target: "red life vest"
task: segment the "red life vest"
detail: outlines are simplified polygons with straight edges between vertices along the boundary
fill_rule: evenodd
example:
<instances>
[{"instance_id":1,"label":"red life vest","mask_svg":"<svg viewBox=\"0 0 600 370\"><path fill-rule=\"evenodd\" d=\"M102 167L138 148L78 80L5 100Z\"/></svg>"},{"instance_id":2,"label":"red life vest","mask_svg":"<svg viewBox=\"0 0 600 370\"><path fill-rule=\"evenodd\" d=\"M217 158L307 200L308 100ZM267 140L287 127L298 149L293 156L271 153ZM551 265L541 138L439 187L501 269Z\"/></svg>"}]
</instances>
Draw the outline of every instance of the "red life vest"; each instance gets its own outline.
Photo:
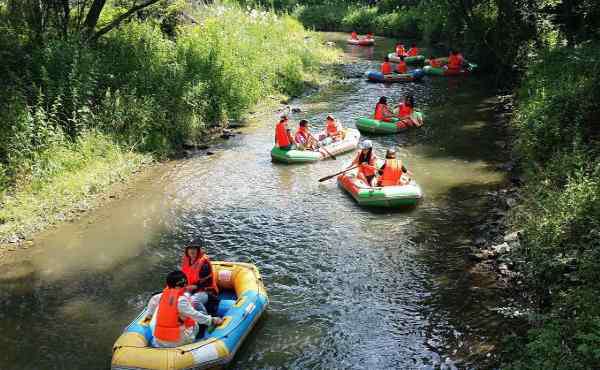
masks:
<instances>
[{"instance_id":1,"label":"red life vest","mask_svg":"<svg viewBox=\"0 0 600 370\"><path fill-rule=\"evenodd\" d=\"M338 128L336 122L333 120L328 119L326 122L326 132L331 136L336 135L338 132Z\"/></svg>"},{"instance_id":2,"label":"red life vest","mask_svg":"<svg viewBox=\"0 0 600 370\"><path fill-rule=\"evenodd\" d=\"M402 168L402 164L400 160L394 159L386 159L385 163L385 167L383 168L383 172L380 178L379 177L379 182L380 186L392 186L400 184L402 173L403 175Z\"/></svg>"},{"instance_id":3,"label":"red life vest","mask_svg":"<svg viewBox=\"0 0 600 370\"><path fill-rule=\"evenodd\" d=\"M414 47L410 49L409 48L408 54L407 52L408 56L417 56L418 54L418 48Z\"/></svg>"},{"instance_id":4,"label":"red life vest","mask_svg":"<svg viewBox=\"0 0 600 370\"><path fill-rule=\"evenodd\" d=\"M351 35L351 39L356 40L358 39L358 36L356 32L352 32Z\"/></svg>"},{"instance_id":5,"label":"red life vest","mask_svg":"<svg viewBox=\"0 0 600 370\"><path fill-rule=\"evenodd\" d=\"M461 60L458 56L453 54L454 55L450 55L448 59L448 69L457 70L459 70L461 67Z\"/></svg>"},{"instance_id":6,"label":"red life vest","mask_svg":"<svg viewBox=\"0 0 600 370\"><path fill-rule=\"evenodd\" d=\"M288 134L286 126L286 121L280 121L276 126L276 142L278 147L285 147L291 145L291 142L289 137Z\"/></svg>"},{"instance_id":7,"label":"red life vest","mask_svg":"<svg viewBox=\"0 0 600 370\"><path fill-rule=\"evenodd\" d=\"M361 154L360 150L353 162L357 164L358 166L358 174L360 178L361 174L363 176L373 176L376 174L377 170L375 166L376 158L374 154L371 154L371 156L368 161L369 162L359 162Z\"/></svg>"},{"instance_id":8,"label":"red life vest","mask_svg":"<svg viewBox=\"0 0 600 370\"><path fill-rule=\"evenodd\" d=\"M177 307L179 298L185 293L185 288L169 288L167 287L163 290L157 311L156 325L154 331L154 336L160 340L170 342L176 342L180 340L181 331L180 327L183 323L187 328L194 325L194 320L188 318L183 322L180 317L178 307Z\"/></svg>"},{"instance_id":9,"label":"red life vest","mask_svg":"<svg viewBox=\"0 0 600 370\"><path fill-rule=\"evenodd\" d=\"M400 61L397 66L396 68L396 72L402 74L406 74L407 72L408 71L406 62L402 61Z\"/></svg>"},{"instance_id":10,"label":"red life vest","mask_svg":"<svg viewBox=\"0 0 600 370\"><path fill-rule=\"evenodd\" d=\"M200 290L210 291L214 293L214 294L218 294L218 289L216 275L211 263L207 255L203 255L202 257L196 259L193 265L186 253L183 258L181 270L183 271L187 278L189 285L197 285ZM205 264L208 264L210 272L210 278L203 283L198 284L201 278L200 275Z\"/></svg>"},{"instance_id":11,"label":"red life vest","mask_svg":"<svg viewBox=\"0 0 600 370\"><path fill-rule=\"evenodd\" d=\"M406 55L406 54L405 50L403 46L399 45L400 46L396 46L396 52L397 56L401 56Z\"/></svg>"},{"instance_id":12,"label":"red life vest","mask_svg":"<svg viewBox=\"0 0 600 370\"><path fill-rule=\"evenodd\" d=\"M441 62L436 59L430 59L429 62L430 66L436 68L440 68L442 66Z\"/></svg>"},{"instance_id":13,"label":"red life vest","mask_svg":"<svg viewBox=\"0 0 600 370\"><path fill-rule=\"evenodd\" d=\"M398 117L400 117L400 118L409 116L412 114L413 110L411 107L404 103L400 103L398 107Z\"/></svg>"},{"instance_id":14,"label":"red life vest","mask_svg":"<svg viewBox=\"0 0 600 370\"><path fill-rule=\"evenodd\" d=\"M383 62L381 66L381 73L386 74L390 74L393 72L391 64L388 62Z\"/></svg>"},{"instance_id":15,"label":"red life vest","mask_svg":"<svg viewBox=\"0 0 600 370\"><path fill-rule=\"evenodd\" d=\"M307 129L303 127L299 127L295 135L295 139L297 143L301 144L305 144L308 142L309 138L309 134Z\"/></svg>"},{"instance_id":16,"label":"red life vest","mask_svg":"<svg viewBox=\"0 0 600 370\"><path fill-rule=\"evenodd\" d=\"M377 103L375 109L374 119L381 121L385 119L385 112L388 110L386 105L381 103Z\"/></svg>"}]
</instances>

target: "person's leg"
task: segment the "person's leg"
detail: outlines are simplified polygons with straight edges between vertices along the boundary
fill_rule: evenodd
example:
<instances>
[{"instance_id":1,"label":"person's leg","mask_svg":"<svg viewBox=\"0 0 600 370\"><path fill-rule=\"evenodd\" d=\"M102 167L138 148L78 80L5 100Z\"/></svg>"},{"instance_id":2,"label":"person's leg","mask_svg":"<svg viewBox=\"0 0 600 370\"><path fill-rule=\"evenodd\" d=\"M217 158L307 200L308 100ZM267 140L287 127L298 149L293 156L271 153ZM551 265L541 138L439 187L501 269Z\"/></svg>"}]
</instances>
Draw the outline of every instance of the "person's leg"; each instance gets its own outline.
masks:
<instances>
[{"instance_id":1,"label":"person's leg","mask_svg":"<svg viewBox=\"0 0 600 370\"><path fill-rule=\"evenodd\" d=\"M194 294L191 297L192 306L198 311L205 313L207 313L207 311L205 305L207 304L208 300L208 294L205 292L198 292Z\"/></svg>"}]
</instances>

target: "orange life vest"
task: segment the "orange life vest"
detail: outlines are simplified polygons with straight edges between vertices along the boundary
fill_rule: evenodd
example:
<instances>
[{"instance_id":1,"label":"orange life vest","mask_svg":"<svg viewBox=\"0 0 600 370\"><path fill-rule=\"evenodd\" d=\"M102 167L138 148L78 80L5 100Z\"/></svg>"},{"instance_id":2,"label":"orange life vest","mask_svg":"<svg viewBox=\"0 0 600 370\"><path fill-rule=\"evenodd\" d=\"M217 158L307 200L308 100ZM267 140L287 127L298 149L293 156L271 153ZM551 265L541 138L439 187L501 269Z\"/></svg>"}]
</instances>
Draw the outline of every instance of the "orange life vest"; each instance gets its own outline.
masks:
<instances>
[{"instance_id":1,"label":"orange life vest","mask_svg":"<svg viewBox=\"0 0 600 370\"><path fill-rule=\"evenodd\" d=\"M351 39L356 40L358 39L358 36L356 32L352 32L351 35Z\"/></svg>"},{"instance_id":2,"label":"orange life vest","mask_svg":"<svg viewBox=\"0 0 600 370\"><path fill-rule=\"evenodd\" d=\"M301 144L305 144L308 143L309 138L309 134L307 129L303 127L299 127L295 135L295 139L297 143Z\"/></svg>"},{"instance_id":3,"label":"orange life vest","mask_svg":"<svg viewBox=\"0 0 600 370\"><path fill-rule=\"evenodd\" d=\"M196 259L192 265L188 256L184 255L181 268L182 272L186 275L189 285L197 285L200 290L210 291L215 294L218 294L218 289L216 275L211 263L207 255L203 255L202 257ZM210 278L203 283L199 283L201 277L200 275L205 264L208 264L210 272Z\"/></svg>"},{"instance_id":4,"label":"orange life vest","mask_svg":"<svg viewBox=\"0 0 600 370\"><path fill-rule=\"evenodd\" d=\"M387 107L386 105L381 103L377 103L375 109L374 119L378 120L380 121L385 119L385 113L387 109Z\"/></svg>"},{"instance_id":5,"label":"orange life vest","mask_svg":"<svg viewBox=\"0 0 600 370\"><path fill-rule=\"evenodd\" d=\"M458 56L453 54L454 55L450 55L448 59L448 69L457 70L459 70L461 67L461 60Z\"/></svg>"},{"instance_id":6,"label":"orange life vest","mask_svg":"<svg viewBox=\"0 0 600 370\"><path fill-rule=\"evenodd\" d=\"M381 73L386 74L390 74L393 72L391 64L388 62L383 62L381 66Z\"/></svg>"},{"instance_id":7,"label":"orange life vest","mask_svg":"<svg viewBox=\"0 0 600 370\"><path fill-rule=\"evenodd\" d=\"M336 122L333 120L328 119L326 122L326 133L332 136L337 134L338 132L338 128Z\"/></svg>"},{"instance_id":8,"label":"orange life vest","mask_svg":"<svg viewBox=\"0 0 600 370\"><path fill-rule=\"evenodd\" d=\"M380 186L392 186L400 184L402 173L403 175L402 168L402 164L400 160L394 159L386 159L385 163L385 167L383 168L383 172L380 178L379 177L379 182Z\"/></svg>"},{"instance_id":9,"label":"orange life vest","mask_svg":"<svg viewBox=\"0 0 600 370\"><path fill-rule=\"evenodd\" d=\"M286 121L280 121L276 126L276 140L278 147L285 147L291 145L290 138L289 138L286 126Z\"/></svg>"},{"instance_id":10,"label":"orange life vest","mask_svg":"<svg viewBox=\"0 0 600 370\"><path fill-rule=\"evenodd\" d=\"M407 72L408 71L406 62L402 61L400 61L397 66L396 68L396 72L402 74L406 74Z\"/></svg>"},{"instance_id":11,"label":"orange life vest","mask_svg":"<svg viewBox=\"0 0 600 370\"><path fill-rule=\"evenodd\" d=\"M406 54L405 50L403 46L397 46L396 48L396 52L397 56L401 56L406 55Z\"/></svg>"},{"instance_id":12,"label":"orange life vest","mask_svg":"<svg viewBox=\"0 0 600 370\"><path fill-rule=\"evenodd\" d=\"M413 111L413 110L411 107L404 103L400 103L398 107L398 117L406 117L411 115Z\"/></svg>"},{"instance_id":13,"label":"orange life vest","mask_svg":"<svg viewBox=\"0 0 600 370\"><path fill-rule=\"evenodd\" d=\"M359 178L361 174L362 175L366 177L367 176L374 176L377 172L375 165L376 158L375 155L371 154L371 156L368 161L369 162L359 162L361 154L360 150L353 162L353 163L357 163L358 167Z\"/></svg>"},{"instance_id":14,"label":"orange life vest","mask_svg":"<svg viewBox=\"0 0 600 370\"><path fill-rule=\"evenodd\" d=\"M176 342L180 340L180 327L182 323L187 327L193 326L195 322L191 319L186 319L184 324L179 316L178 303L179 298L185 293L185 288L170 288L166 287L162 293L157 312L156 325L154 331L154 336L160 340L170 342Z\"/></svg>"},{"instance_id":15,"label":"orange life vest","mask_svg":"<svg viewBox=\"0 0 600 370\"><path fill-rule=\"evenodd\" d=\"M408 54L407 52L408 56L417 56L418 54L418 48L414 47L414 48L409 49Z\"/></svg>"},{"instance_id":16,"label":"orange life vest","mask_svg":"<svg viewBox=\"0 0 600 370\"><path fill-rule=\"evenodd\" d=\"M438 68L440 68L442 66L441 62L436 59L430 59L429 63L431 67Z\"/></svg>"}]
</instances>

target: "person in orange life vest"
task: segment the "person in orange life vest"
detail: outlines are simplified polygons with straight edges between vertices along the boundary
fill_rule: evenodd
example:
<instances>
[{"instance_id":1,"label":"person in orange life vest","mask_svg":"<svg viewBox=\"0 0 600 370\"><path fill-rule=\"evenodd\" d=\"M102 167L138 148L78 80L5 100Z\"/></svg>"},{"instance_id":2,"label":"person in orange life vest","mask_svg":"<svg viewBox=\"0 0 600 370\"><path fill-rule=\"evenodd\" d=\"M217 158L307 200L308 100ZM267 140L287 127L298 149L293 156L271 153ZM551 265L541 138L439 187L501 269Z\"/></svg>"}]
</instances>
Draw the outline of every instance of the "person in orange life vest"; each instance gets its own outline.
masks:
<instances>
[{"instance_id":1,"label":"person in orange life vest","mask_svg":"<svg viewBox=\"0 0 600 370\"><path fill-rule=\"evenodd\" d=\"M186 247L184 251L184 255L182 259L181 270L186 276L188 284L187 289L191 294L191 300L195 307L205 307L209 301L209 297L213 302L218 299L218 289L216 275L209 258L202 249L200 245L193 244Z\"/></svg>"},{"instance_id":2,"label":"person in orange life vest","mask_svg":"<svg viewBox=\"0 0 600 370\"><path fill-rule=\"evenodd\" d=\"M400 55L400 60L396 67L396 69L395 71L400 74L406 74L408 71L407 65L405 61L405 57L403 54L401 57Z\"/></svg>"},{"instance_id":3,"label":"person in orange life vest","mask_svg":"<svg viewBox=\"0 0 600 370\"><path fill-rule=\"evenodd\" d=\"M396 48L395 48L397 56L405 56L406 54L406 52L403 44L399 42L399 43L396 44Z\"/></svg>"},{"instance_id":4,"label":"person in orange life vest","mask_svg":"<svg viewBox=\"0 0 600 370\"><path fill-rule=\"evenodd\" d=\"M291 149L294 142L289 129L287 125L288 121L288 117L286 115L282 115L280 120L275 129L275 145L281 149L287 150Z\"/></svg>"},{"instance_id":5,"label":"person in orange life vest","mask_svg":"<svg viewBox=\"0 0 600 370\"><path fill-rule=\"evenodd\" d=\"M311 150L315 150L318 146L318 141L310 132L308 125L308 121L303 119L299 122L299 126L297 131L295 135L295 140L299 150L304 150L306 149Z\"/></svg>"},{"instance_id":6,"label":"person in orange life vest","mask_svg":"<svg viewBox=\"0 0 600 370\"><path fill-rule=\"evenodd\" d=\"M374 34L372 32L368 32L365 37L367 39L372 39L374 38Z\"/></svg>"},{"instance_id":7,"label":"person in orange life vest","mask_svg":"<svg viewBox=\"0 0 600 370\"><path fill-rule=\"evenodd\" d=\"M153 333L152 347L158 347L171 348L176 347L194 342L200 329L200 325L219 325L223 323L223 319L208 315L194 308L192 303L186 290L187 283L187 279L184 273L179 269L168 274L163 292L155 295L150 300L146 309L146 320L150 320Z\"/></svg>"},{"instance_id":8,"label":"person in orange life vest","mask_svg":"<svg viewBox=\"0 0 600 370\"><path fill-rule=\"evenodd\" d=\"M439 60L432 56L430 56L429 61L429 65L434 68L440 68L443 66L441 62Z\"/></svg>"},{"instance_id":9,"label":"person in orange life vest","mask_svg":"<svg viewBox=\"0 0 600 370\"><path fill-rule=\"evenodd\" d=\"M403 179L403 174L412 175L406 168L402 163L402 161L396 158L396 149L391 148L386 151L386 159L384 164L379 170L380 177L378 179L377 186L388 186L403 185L407 182L405 176Z\"/></svg>"},{"instance_id":10,"label":"person in orange life vest","mask_svg":"<svg viewBox=\"0 0 600 370\"><path fill-rule=\"evenodd\" d=\"M373 152L372 143L369 139L364 141L359 144L360 150L357 154L348 168L348 169L354 166L358 166L357 169L357 178L365 182L369 186L373 186L372 182L377 172L376 163L377 159L375 154Z\"/></svg>"},{"instance_id":11,"label":"person in orange life vest","mask_svg":"<svg viewBox=\"0 0 600 370\"><path fill-rule=\"evenodd\" d=\"M403 120L405 124L409 125L413 125L420 126L423 124L421 117L417 115L413 115L415 105L413 96L409 94L410 95L406 95L404 101L398 105L397 113L397 117Z\"/></svg>"},{"instance_id":12,"label":"person in orange life vest","mask_svg":"<svg viewBox=\"0 0 600 370\"><path fill-rule=\"evenodd\" d=\"M455 51L451 50L450 53L448 60L448 70L450 70L456 72L460 71L462 63L461 59L460 59Z\"/></svg>"},{"instance_id":13,"label":"person in orange life vest","mask_svg":"<svg viewBox=\"0 0 600 370\"><path fill-rule=\"evenodd\" d=\"M387 105L387 98L385 97L380 97L379 102L376 104L374 118L376 120L387 122L391 121L392 117L393 119L394 114L389 108Z\"/></svg>"},{"instance_id":14,"label":"person in orange life vest","mask_svg":"<svg viewBox=\"0 0 600 370\"><path fill-rule=\"evenodd\" d=\"M351 34L351 39L354 40L358 40L358 36L357 32L353 31Z\"/></svg>"},{"instance_id":15,"label":"person in orange life vest","mask_svg":"<svg viewBox=\"0 0 600 370\"><path fill-rule=\"evenodd\" d=\"M419 52L419 51L415 43L413 43L407 53L408 56L417 56Z\"/></svg>"},{"instance_id":16,"label":"person in orange life vest","mask_svg":"<svg viewBox=\"0 0 600 370\"><path fill-rule=\"evenodd\" d=\"M389 60L389 57L385 56L387 57L384 57L384 61L381 65L381 67L380 69L382 74L387 75L393 73L393 70L392 65Z\"/></svg>"},{"instance_id":17,"label":"person in orange life vest","mask_svg":"<svg viewBox=\"0 0 600 370\"><path fill-rule=\"evenodd\" d=\"M326 119L326 132L327 136L332 138L334 141L339 139L343 139L343 137L344 133L343 133L341 124L330 114L329 114Z\"/></svg>"}]
</instances>

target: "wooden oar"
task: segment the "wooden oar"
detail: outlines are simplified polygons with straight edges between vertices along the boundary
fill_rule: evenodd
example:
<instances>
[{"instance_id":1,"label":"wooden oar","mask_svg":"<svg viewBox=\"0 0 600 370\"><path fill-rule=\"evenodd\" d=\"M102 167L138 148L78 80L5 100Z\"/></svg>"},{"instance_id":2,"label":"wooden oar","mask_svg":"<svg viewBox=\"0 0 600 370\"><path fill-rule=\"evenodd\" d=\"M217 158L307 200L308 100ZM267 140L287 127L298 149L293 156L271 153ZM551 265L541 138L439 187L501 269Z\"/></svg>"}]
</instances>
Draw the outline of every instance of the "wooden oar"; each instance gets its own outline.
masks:
<instances>
[{"instance_id":1,"label":"wooden oar","mask_svg":"<svg viewBox=\"0 0 600 370\"><path fill-rule=\"evenodd\" d=\"M319 149L320 151L321 149L334 160L336 160L336 157L323 146L320 146Z\"/></svg>"},{"instance_id":2,"label":"wooden oar","mask_svg":"<svg viewBox=\"0 0 600 370\"><path fill-rule=\"evenodd\" d=\"M358 167L358 165L352 167L342 171L334 174L332 175L327 176L320 179L317 181L322 182L328 180L332 178L340 175L354 169Z\"/></svg>"}]
</instances>

